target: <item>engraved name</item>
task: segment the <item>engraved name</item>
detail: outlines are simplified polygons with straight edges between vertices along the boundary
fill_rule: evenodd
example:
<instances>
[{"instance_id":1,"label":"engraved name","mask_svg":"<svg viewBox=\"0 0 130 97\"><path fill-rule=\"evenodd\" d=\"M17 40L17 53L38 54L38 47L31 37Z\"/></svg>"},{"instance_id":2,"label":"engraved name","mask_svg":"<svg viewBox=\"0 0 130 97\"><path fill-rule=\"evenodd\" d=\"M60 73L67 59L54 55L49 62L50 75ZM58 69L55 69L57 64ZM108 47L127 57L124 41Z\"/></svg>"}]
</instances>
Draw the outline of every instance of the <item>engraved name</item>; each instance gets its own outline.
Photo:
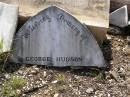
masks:
<instances>
[{"instance_id":1,"label":"engraved name","mask_svg":"<svg viewBox=\"0 0 130 97\"><path fill-rule=\"evenodd\" d=\"M66 17L62 14L58 14L58 16L57 20L61 20L59 21L66 23L68 26L69 27L74 31L78 32L76 34L77 36L80 32L80 30L73 24L72 23L72 22L64 18Z\"/></svg>"},{"instance_id":2,"label":"engraved name","mask_svg":"<svg viewBox=\"0 0 130 97\"><path fill-rule=\"evenodd\" d=\"M40 25L44 22L46 21L51 22L51 18L47 15L44 16L43 16L39 19L37 19L36 22L35 20L33 25L29 25L28 27L30 31L33 31Z\"/></svg>"}]
</instances>

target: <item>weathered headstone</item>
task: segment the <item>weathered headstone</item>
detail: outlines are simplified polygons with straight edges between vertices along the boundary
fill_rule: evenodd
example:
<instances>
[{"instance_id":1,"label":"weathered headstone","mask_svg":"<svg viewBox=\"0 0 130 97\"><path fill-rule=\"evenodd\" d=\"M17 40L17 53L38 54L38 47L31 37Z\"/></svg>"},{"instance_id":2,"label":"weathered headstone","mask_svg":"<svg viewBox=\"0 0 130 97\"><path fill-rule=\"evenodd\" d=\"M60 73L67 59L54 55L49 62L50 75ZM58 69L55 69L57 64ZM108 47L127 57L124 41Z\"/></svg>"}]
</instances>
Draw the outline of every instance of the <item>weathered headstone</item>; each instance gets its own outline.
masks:
<instances>
[{"instance_id":1,"label":"weathered headstone","mask_svg":"<svg viewBox=\"0 0 130 97\"><path fill-rule=\"evenodd\" d=\"M128 14L127 5L124 6L116 10L110 14L110 24L116 25L116 26L120 27L124 27L128 26Z\"/></svg>"},{"instance_id":2,"label":"weathered headstone","mask_svg":"<svg viewBox=\"0 0 130 97\"><path fill-rule=\"evenodd\" d=\"M17 24L18 12L18 7L16 6L3 3L0 2L0 53L5 52L6 52L10 51L12 43L14 33L16 29Z\"/></svg>"},{"instance_id":3,"label":"weathered headstone","mask_svg":"<svg viewBox=\"0 0 130 97\"><path fill-rule=\"evenodd\" d=\"M42 11L35 16L29 19L17 33L14 39L13 52L12 60L17 63L35 64L44 65L56 66L60 67L69 66L83 66L106 67L103 55L95 39L90 31L86 28L76 19L72 16L66 12L54 6L52 6Z\"/></svg>"},{"instance_id":4,"label":"weathered headstone","mask_svg":"<svg viewBox=\"0 0 130 97\"><path fill-rule=\"evenodd\" d=\"M20 14L21 18L20 17L20 23L22 24L21 22L25 22L28 18L28 17L33 16L39 12L40 11L44 9L48 8L48 7L53 5L63 9L74 16L75 17L81 22L86 24L90 26L90 31L91 29L93 33L94 31L94 34L97 40L101 43L102 43L104 39L106 39L106 36L107 31L106 27L107 29L109 26L109 12L110 0L0 0L0 1L8 3L16 4L19 5L20 10ZM95 28L99 30L98 31L96 30L95 29Z\"/></svg>"},{"instance_id":5,"label":"weathered headstone","mask_svg":"<svg viewBox=\"0 0 130 97\"><path fill-rule=\"evenodd\" d=\"M128 7L128 12L130 15L130 0L110 0L111 2L110 1L111 8L110 6L111 12L112 12L116 10L125 5L129 6Z\"/></svg>"}]
</instances>

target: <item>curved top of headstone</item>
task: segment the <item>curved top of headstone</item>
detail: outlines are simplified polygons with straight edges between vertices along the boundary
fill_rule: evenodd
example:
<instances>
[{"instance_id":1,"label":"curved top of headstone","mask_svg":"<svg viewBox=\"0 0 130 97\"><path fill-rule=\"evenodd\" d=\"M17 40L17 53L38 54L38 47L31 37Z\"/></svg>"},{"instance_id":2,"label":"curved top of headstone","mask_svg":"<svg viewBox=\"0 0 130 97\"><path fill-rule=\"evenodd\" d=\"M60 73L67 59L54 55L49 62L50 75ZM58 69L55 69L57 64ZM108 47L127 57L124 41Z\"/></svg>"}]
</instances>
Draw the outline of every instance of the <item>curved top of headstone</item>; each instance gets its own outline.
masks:
<instances>
[{"instance_id":1,"label":"curved top of headstone","mask_svg":"<svg viewBox=\"0 0 130 97\"><path fill-rule=\"evenodd\" d=\"M48 65L61 67L66 66L83 66L106 67L103 55L98 45L91 32L80 23L79 21L69 14L61 9L55 6L52 6L42 11L35 16L29 19L23 26L16 34L14 41L13 50L13 54L12 58L14 62L21 63L31 64Z\"/></svg>"}]
</instances>

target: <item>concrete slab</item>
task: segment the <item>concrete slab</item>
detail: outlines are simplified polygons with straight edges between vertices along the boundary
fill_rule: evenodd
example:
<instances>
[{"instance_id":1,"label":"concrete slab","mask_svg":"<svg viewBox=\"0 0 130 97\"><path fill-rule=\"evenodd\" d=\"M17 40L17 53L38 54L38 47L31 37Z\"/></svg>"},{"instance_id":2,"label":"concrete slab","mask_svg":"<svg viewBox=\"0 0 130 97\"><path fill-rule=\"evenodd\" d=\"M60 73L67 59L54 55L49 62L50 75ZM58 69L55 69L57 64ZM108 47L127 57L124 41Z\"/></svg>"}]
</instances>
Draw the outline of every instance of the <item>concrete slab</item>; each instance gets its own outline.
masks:
<instances>
[{"instance_id":1,"label":"concrete slab","mask_svg":"<svg viewBox=\"0 0 130 97\"><path fill-rule=\"evenodd\" d=\"M0 49L0 53L3 52L7 52L11 50L11 47L13 39L14 34L17 27L18 12L18 7L16 6L3 3L0 2L0 46L1 44Z\"/></svg>"}]
</instances>

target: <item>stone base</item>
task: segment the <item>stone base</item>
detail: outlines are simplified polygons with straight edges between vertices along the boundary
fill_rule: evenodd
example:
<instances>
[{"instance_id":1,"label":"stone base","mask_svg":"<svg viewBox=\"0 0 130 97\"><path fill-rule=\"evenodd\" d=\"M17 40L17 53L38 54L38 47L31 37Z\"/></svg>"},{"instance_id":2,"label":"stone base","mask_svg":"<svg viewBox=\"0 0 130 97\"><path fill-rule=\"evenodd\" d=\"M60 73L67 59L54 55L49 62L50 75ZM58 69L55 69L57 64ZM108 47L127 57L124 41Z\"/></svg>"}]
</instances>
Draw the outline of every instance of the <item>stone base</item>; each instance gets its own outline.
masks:
<instances>
[{"instance_id":1,"label":"stone base","mask_svg":"<svg viewBox=\"0 0 130 97\"><path fill-rule=\"evenodd\" d=\"M107 39L106 34L107 34L107 30L109 29L103 27L99 27L91 26L87 26L94 36L99 44L102 44L104 40L105 41Z\"/></svg>"},{"instance_id":2,"label":"stone base","mask_svg":"<svg viewBox=\"0 0 130 97\"><path fill-rule=\"evenodd\" d=\"M17 30L18 29L19 29L25 24L23 23L27 23L25 22L32 16L25 16L19 15L18 26Z\"/></svg>"}]
</instances>

